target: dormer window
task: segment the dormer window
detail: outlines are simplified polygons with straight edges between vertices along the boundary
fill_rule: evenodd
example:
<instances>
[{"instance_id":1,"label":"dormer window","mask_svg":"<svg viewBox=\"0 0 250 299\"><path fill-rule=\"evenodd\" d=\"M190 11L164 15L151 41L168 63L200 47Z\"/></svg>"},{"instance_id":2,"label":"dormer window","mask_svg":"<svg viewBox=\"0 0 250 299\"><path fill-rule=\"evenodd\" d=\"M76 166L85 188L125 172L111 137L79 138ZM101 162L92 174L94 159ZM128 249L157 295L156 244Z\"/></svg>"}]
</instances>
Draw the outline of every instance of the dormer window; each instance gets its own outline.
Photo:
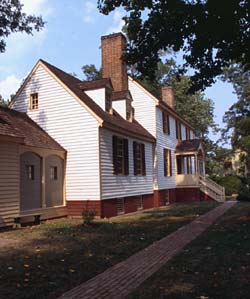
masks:
<instances>
[{"instance_id":1,"label":"dormer window","mask_svg":"<svg viewBox=\"0 0 250 299\"><path fill-rule=\"evenodd\" d=\"M30 96L30 110L37 110L38 108L38 93L32 93Z\"/></svg>"},{"instance_id":2,"label":"dormer window","mask_svg":"<svg viewBox=\"0 0 250 299\"><path fill-rule=\"evenodd\" d=\"M111 92L106 89L105 96L105 110L106 112L110 112L111 107L112 109L112 105L111 102L112 104L111 97Z\"/></svg>"}]
</instances>

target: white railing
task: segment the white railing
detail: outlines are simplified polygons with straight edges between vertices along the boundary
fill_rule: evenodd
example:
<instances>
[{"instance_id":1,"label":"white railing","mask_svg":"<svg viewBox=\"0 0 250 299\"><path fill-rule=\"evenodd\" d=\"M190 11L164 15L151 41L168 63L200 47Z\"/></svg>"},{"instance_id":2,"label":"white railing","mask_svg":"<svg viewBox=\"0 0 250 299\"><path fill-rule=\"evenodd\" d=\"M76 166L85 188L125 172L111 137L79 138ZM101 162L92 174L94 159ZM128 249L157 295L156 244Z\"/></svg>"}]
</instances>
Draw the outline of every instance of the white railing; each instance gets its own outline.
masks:
<instances>
[{"instance_id":1,"label":"white railing","mask_svg":"<svg viewBox=\"0 0 250 299\"><path fill-rule=\"evenodd\" d=\"M221 186L217 184L217 183L210 179L209 178L200 176L199 178L200 190L204 193L211 197L213 199L219 202L221 202L225 201L225 191L224 187Z\"/></svg>"}]
</instances>

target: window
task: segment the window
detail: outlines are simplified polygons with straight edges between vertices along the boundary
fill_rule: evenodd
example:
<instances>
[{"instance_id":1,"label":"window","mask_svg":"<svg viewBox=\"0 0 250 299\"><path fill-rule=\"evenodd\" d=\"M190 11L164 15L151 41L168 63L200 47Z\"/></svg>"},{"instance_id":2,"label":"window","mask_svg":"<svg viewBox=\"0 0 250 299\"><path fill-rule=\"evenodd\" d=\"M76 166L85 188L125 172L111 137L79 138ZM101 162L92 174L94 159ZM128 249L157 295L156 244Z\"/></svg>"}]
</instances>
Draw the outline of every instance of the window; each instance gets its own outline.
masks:
<instances>
[{"instance_id":1,"label":"window","mask_svg":"<svg viewBox=\"0 0 250 299\"><path fill-rule=\"evenodd\" d=\"M33 180L35 179L35 175L34 170L35 172L34 165L26 165L26 176L28 180Z\"/></svg>"},{"instance_id":2,"label":"window","mask_svg":"<svg viewBox=\"0 0 250 299\"><path fill-rule=\"evenodd\" d=\"M143 143L133 142L133 146L134 164L134 175L146 175L145 154L145 146Z\"/></svg>"},{"instance_id":3,"label":"window","mask_svg":"<svg viewBox=\"0 0 250 299\"><path fill-rule=\"evenodd\" d=\"M37 110L38 108L38 93L34 93L30 95L30 109L33 110Z\"/></svg>"},{"instance_id":4,"label":"window","mask_svg":"<svg viewBox=\"0 0 250 299\"><path fill-rule=\"evenodd\" d=\"M190 130L187 126L186 129L186 140L190 140Z\"/></svg>"},{"instance_id":5,"label":"window","mask_svg":"<svg viewBox=\"0 0 250 299\"><path fill-rule=\"evenodd\" d=\"M124 198L118 198L117 201L117 214L119 215L124 214L125 211L124 206Z\"/></svg>"},{"instance_id":6,"label":"window","mask_svg":"<svg viewBox=\"0 0 250 299\"><path fill-rule=\"evenodd\" d=\"M111 100L111 91L106 89L105 96L105 110L106 112L110 112L110 110L112 105L110 104L112 103Z\"/></svg>"},{"instance_id":7,"label":"window","mask_svg":"<svg viewBox=\"0 0 250 299\"><path fill-rule=\"evenodd\" d=\"M176 122L176 139L177 139L181 140L182 138L181 124L177 119Z\"/></svg>"},{"instance_id":8,"label":"window","mask_svg":"<svg viewBox=\"0 0 250 299\"><path fill-rule=\"evenodd\" d=\"M120 174L124 175L128 175L129 173L129 169L128 150L128 139L121 138L116 136L113 136L113 173L116 175Z\"/></svg>"},{"instance_id":9,"label":"window","mask_svg":"<svg viewBox=\"0 0 250 299\"><path fill-rule=\"evenodd\" d=\"M171 150L167 149L164 149L163 153L164 157L163 156L164 160L164 176L172 176L172 167L171 154Z\"/></svg>"},{"instance_id":10,"label":"window","mask_svg":"<svg viewBox=\"0 0 250 299\"><path fill-rule=\"evenodd\" d=\"M164 196L165 195L164 201L165 205L168 205L170 201L169 200L169 190L165 190L164 194L165 192Z\"/></svg>"},{"instance_id":11,"label":"window","mask_svg":"<svg viewBox=\"0 0 250 299\"><path fill-rule=\"evenodd\" d=\"M57 180L58 178L58 174L57 167L55 166L51 166L50 169L50 179L53 180Z\"/></svg>"},{"instance_id":12,"label":"window","mask_svg":"<svg viewBox=\"0 0 250 299\"><path fill-rule=\"evenodd\" d=\"M137 210L143 209L143 201L142 196L139 196L135 199L137 199Z\"/></svg>"},{"instance_id":13,"label":"window","mask_svg":"<svg viewBox=\"0 0 250 299\"><path fill-rule=\"evenodd\" d=\"M167 113L163 112L162 113L162 118L163 132L169 135L170 134L170 130L169 115Z\"/></svg>"}]
</instances>

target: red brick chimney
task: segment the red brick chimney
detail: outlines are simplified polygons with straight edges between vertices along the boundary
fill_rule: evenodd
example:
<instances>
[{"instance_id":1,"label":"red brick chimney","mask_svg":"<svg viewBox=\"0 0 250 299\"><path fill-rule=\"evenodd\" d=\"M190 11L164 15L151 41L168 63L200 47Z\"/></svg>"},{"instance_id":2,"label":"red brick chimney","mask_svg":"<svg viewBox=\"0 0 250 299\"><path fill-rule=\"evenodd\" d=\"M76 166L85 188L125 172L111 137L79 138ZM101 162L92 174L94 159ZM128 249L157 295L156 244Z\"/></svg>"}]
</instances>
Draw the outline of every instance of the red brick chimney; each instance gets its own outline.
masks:
<instances>
[{"instance_id":1,"label":"red brick chimney","mask_svg":"<svg viewBox=\"0 0 250 299\"><path fill-rule=\"evenodd\" d=\"M126 40L125 36L121 33L116 33L110 35L104 36L103 35L101 39L102 43L102 78L111 78L112 83L115 91L123 91L128 90L128 83L127 68L126 64L122 60L122 55L124 50L126 46Z\"/></svg>"},{"instance_id":2,"label":"red brick chimney","mask_svg":"<svg viewBox=\"0 0 250 299\"><path fill-rule=\"evenodd\" d=\"M165 86L163 87L162 88L162 100L169 106L173 109L174 109L174 91L172 87L169 87Z\"/></svg>"}]
</instances>

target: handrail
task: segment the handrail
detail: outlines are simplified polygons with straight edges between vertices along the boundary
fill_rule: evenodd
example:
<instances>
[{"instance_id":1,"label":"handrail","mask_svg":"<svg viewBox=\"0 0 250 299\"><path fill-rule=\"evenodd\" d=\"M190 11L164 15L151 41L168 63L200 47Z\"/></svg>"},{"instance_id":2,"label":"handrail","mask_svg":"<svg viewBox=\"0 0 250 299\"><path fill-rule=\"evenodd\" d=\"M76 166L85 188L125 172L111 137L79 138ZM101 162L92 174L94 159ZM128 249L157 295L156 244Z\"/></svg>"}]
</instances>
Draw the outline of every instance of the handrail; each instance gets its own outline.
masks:
<instances>
[{"instance_id":1,"label":"handrail","mask_svg":"<svg viewBox=\"0 0 250 299\"><path fill-rule=\"evenodd\" d=\"M212 198L217 201L224 201L225 199L225 188L219 185L215 182L208 178L200 176L199 179L200 187L201 191L202 191L207 194Z\"/></svg>"}]
</instances>

